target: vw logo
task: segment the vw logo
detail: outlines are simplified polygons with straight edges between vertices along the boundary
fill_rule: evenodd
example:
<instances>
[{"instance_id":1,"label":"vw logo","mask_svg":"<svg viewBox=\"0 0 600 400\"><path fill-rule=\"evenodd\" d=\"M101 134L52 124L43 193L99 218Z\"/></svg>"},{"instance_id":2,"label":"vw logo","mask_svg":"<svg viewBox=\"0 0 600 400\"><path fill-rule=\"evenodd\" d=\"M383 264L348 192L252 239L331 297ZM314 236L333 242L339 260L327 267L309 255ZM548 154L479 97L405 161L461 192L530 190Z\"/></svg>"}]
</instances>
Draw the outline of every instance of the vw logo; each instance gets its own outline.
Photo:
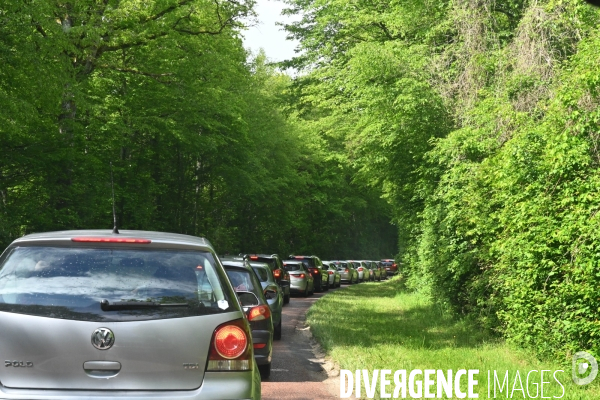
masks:
<instances>
[{"instance_id":1,"label":"vw logo","mask_svg":"<svg viewBox=\"0 0 600 400\"><path fill-rule=\"evenodd\" d=\"M94 347L100 350L106 350L113 346L115 340L113 332L107 328L97 328L93 333L91 338L91 342Z\"/></svg>"}]
</instances>

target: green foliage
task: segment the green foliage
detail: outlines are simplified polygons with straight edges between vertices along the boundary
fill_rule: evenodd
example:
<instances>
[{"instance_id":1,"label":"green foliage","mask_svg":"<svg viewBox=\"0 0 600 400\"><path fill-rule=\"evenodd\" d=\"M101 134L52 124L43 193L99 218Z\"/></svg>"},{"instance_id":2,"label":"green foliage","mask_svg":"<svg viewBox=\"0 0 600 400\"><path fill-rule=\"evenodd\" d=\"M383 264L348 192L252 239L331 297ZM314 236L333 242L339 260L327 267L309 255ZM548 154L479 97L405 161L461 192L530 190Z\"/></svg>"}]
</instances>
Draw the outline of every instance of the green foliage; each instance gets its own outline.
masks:
<instances>
[{"instance_id":1,"label":"green foliage","mask_svg":"<svg viewBox=\"0 0 600 400\"><path fill-rule=\"evenodd\" d=\"M598 285L599 254L596 243L598 173L598 98L599 70L598 11L580 1L504 2L491 1L407 2L289 1L289 13L303 13L303 20L287 27L289 34L300 40L304 53L288 64L306 68L296 84L301 95L297 108L301 117L326 141L335 142L339 157L356 171L352 179L381 191L388 202L399 232L399 258L410 276L407 285L426 293L443 306L478 320L479 324L543 355L562 359L575 351L586 350L599 355L598 297L592 293Z\"/></svg>"},{"instance_id":2,"label":"green foliage","mask_svg":"<svg viewBox=\"0 0 600 400\"><path fill-rule=\"evenodd\" d=\"M244 18L253 15L253 0L56 1L18 2L0 1L0 217L0 244L5 244L28 232L84 228L111 228L110 162L114 167L116 210L120 228L169 231L206 236L221 253L255 252L316 253L324 257L387 257L394 253L396 233L389 221L387 206L371 189L350 182L351 170L329 157L329 148L297 119L288 102L293 98L292 80L271 67L263 54L252 57L242 47L240 32Z\"/></svg>"}]
</instances>

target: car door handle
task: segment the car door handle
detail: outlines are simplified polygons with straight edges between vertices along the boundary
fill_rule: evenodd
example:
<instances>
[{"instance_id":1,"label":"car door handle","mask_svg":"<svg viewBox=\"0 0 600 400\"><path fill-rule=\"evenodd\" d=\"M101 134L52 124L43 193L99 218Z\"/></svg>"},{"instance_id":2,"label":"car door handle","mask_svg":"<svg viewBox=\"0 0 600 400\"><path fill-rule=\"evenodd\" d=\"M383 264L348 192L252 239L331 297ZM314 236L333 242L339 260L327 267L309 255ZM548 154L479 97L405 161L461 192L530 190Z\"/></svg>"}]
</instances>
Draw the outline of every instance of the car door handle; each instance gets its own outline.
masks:
<instances>
[{"instance_id":1,"label":"car door handle","mask_svg":"<svg viewBox=\"0 0 600 400\"><path fill-rule=\"evenodd\" d=\"M107 378L116 376L120 372L121 368L121 364L119 362L107 361L88 361L83 363L83 368L86 374L91 377L96 378Z\"/></svg>"},{"instance_id":2,"label":"car door handle","mask_svg":"<svg viewBox=\"0 0 600 400\"><path fill-rule=\"evenodd\" d=\"M112 371L121 369L121 365L119 362L107 361L88 361L84 363L83 368L87 370L110 370Z\"/></svg>"}]
</instances>

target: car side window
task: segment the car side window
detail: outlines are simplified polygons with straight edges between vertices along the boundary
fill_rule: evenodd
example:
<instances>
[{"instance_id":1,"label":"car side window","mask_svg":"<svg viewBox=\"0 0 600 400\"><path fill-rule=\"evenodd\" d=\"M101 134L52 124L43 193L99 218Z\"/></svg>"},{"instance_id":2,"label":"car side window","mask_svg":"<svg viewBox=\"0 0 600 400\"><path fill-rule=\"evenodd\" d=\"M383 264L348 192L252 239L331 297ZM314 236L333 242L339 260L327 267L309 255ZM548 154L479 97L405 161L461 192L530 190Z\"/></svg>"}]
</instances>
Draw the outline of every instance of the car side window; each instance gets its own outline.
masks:
<instances>
[{"instance_id":1,"label":"car side window","mask_svg":"<svg viewBox=\"0 0 600 400\"><path fill-rule=\"evenodd\" d=\"M268 270L265 268L257 267L253 267L253 269L261 282L268 282L269 280L269 276L270 270Z\"/></svg>"}]
</instances>

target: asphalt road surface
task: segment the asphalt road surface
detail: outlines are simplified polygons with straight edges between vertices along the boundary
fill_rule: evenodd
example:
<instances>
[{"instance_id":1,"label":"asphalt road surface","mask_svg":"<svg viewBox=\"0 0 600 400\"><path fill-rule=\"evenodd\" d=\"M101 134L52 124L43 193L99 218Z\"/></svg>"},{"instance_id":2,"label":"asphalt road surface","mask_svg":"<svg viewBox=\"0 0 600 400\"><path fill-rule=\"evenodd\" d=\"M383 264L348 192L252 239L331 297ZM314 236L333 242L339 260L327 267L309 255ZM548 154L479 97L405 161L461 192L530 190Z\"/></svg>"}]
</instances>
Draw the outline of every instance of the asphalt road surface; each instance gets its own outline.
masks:
<instances>
[{"instance_id":1,"label":"asphalt road surface","mask_svg":"<svg viewBox=\"0 0 600 400\"><path fill-rule=\"evenodd\" d=\"M327 292L317 293L306 298L297 296L292 298L289 304L284 307L282 324L282 340L274 341L272 363L272 369L270 379L262 381L262 400L279 400L288 399L301 400L324 399L339 399L339 393L339 382L333 378L328 380L328 375L323 368L323 360L318 358L313 351L314 343L305 324L305 317L307 309L319 298L337 289L331 289ZM338 392L335 396L335 388ZM341 285L343 290L345 285Z\"/></svg>"}]
</instances>

